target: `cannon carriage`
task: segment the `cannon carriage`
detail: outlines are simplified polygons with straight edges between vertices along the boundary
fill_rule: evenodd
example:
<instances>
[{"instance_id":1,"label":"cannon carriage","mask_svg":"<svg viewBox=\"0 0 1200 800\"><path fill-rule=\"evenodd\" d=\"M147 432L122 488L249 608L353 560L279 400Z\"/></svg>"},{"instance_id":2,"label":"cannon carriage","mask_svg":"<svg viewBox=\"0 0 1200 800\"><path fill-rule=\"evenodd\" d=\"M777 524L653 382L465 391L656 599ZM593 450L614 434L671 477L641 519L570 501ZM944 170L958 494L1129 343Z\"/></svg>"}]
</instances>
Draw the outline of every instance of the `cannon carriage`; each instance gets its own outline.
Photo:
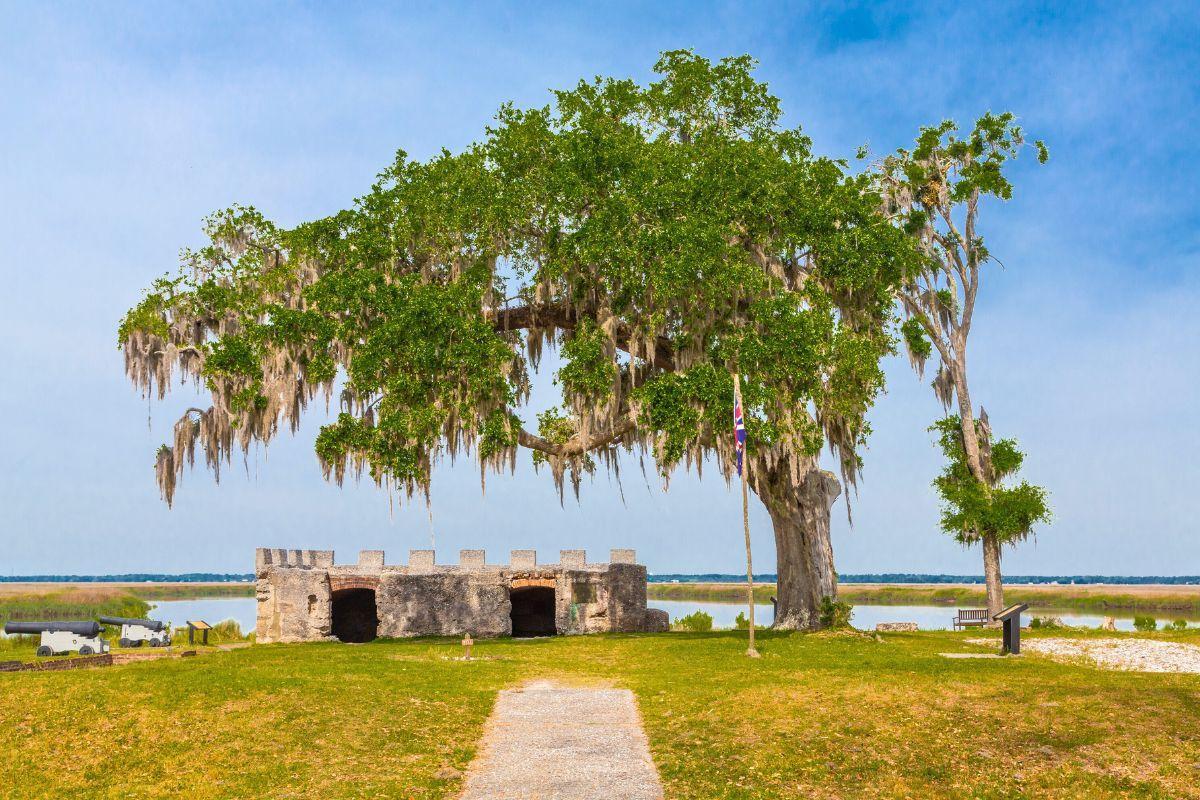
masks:
<instances>
[{"instance_id":1,"label":"cannon carriage","mask_svg":"<svg viewBox=\"0 0 1200 800\"><path fill-rule=\"evenodd\" d=\"M84 656L107 653L110 649L108 642L100 637L101 629L100 623L93 621L66 621L20 622L10 621L5 624L4 631L8 635L21 634L27 635L40 634L40 641L36 653L42 657L74 652Z\"/></svg>"},{"instance_id":2,"label":"cannon carriage","mask_svg":"<svg viewBox=\"0 0 1200 800\"><path fill-rule=\"evenodd\" d=\"M151 647L169 646L171 642L169 625L162 621L146 619L125 618L106 616L99 616L99 622L108 625L122 627L118 643L121 648L139 647L146 643Z\"/></svg>"}]
</instances>

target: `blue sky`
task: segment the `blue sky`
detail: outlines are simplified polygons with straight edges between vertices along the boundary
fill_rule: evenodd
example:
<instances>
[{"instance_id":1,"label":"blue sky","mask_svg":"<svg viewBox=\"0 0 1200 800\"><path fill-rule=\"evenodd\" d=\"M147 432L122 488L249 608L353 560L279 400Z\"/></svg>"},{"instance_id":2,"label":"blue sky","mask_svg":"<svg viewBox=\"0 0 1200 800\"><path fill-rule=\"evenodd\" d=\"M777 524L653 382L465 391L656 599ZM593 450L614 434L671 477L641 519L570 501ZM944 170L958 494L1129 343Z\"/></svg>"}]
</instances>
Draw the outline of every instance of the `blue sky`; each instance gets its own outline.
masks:
<instances>
[{"instance_id":1,"label":"blue sky","mask_svg":"<svg viewBox=\"0 0 1200 800\"><path fill-rule=\"evenodd\" d=\"M864 142L880 153L910 142L920 124L1010 109L1051 148L1051 163L1018 162L1014 201L987 207L982 229L1005 267L989 270L973 336L973 396L986 407L998 432L1017 437L1029 453L1025 475L1051 489L1056 522L1004 559L1007 573L1200 574L1198 370L1200 211L1195 145L1200 117L1200 7L1194 4L674 4L288 5L204 4L162 6L0 3L0 286L0 573L249 570L254 546L334 548L345 559L361 548L386 548L400 564L408 548L429 546L431 524L423 506L396 507L371 485L338 489L321 481L311 443L321 415L214 483L204 472L185 476L172 512L158 500L152 454L190 398L183 391L150 408L125 382L115 341L116 322L153 277L175 268L179 247L199 244L202 216L235 202L253 203L284 225L335 212L363 193L399 147L418 157L472 142L501 103L544 104L549 90L598 74L647 78L659 50L689 46L710 57L750 53L783 103L788 124L803 124L820 152L848 157ZM483 497L473 462L438 470L433 491L433 530L442 561L462 547L485 547L499 560L510 548L537 547L545 560L561 548L634 546L653 571L738 571L742 563L739 498L718 479L677 475L666 495L631 463L623 472L623 494L603 475L561 509L551 482L523 463L514 478L491 477ZM888 363L889 389L872 414L873 434L851 529L836 507L835 553L838 570L979 573L979 557L936 531L937 503L928 484L940 465L926 428L941 409L900 358ZM752 518L757 568L774 568L768 517L756 505Z\"/></svg>"}]
</instances>

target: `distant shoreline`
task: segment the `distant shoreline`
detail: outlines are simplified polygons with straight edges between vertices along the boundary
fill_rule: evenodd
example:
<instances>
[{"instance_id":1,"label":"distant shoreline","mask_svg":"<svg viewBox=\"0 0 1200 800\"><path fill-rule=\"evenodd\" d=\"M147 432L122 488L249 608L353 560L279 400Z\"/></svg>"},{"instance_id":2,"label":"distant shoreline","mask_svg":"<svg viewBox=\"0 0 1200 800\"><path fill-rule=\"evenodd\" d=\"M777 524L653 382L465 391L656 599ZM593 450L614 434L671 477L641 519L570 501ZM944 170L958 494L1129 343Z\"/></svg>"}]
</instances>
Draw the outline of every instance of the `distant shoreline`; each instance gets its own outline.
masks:
<instances>
[{"instance_id":1,"label":"distant shoreline","mask_svg":"<svg viewBox=\"0 0 1200 800\"><path fill-rule=\"evenodd\" d=\"M1200 575L1162 576L1048 575L1005 575L1005 585L1105 585L1132 586L1141 585L1200 586ZM846 574L837 576L839 584L904 585L984 585L984 577L979 575L926 574L916 573L873 573L869 574ZM745 574L649 574L649 583L697 583L702 584L745 583ZM755 583L774 583L778 577L773 572L754 575Z\"/></svg>"},{"instance_id":2,"label":"distant shoreline","mask_svg":"<svg viewBox=\"0 0 1200 800\"><path fill-rule=\"evenodd\" d=\"M55 584L111 584L130 585L153 584L199 584L216 585L254 582L254 573L195 573L173 574L141 573L126 573L105 575L42 575L0 576L0 585L17 583L22 584L50 583Z\"/></svg>"},{"instance_id":3,"label":"distant shoreline","mask_svg":"<svg viewBox=\"0 0 1200 800\"><path fill-rule=\"evenodd\" d=\"M213 585L251 583L256 579L253 573L187 573L181 574L126 573L106 575L46 575L0 576L0 584L115 584L132 586L150 584L194 584ZM1044 575L1014 575L1005 577L1005 585L1085 586L1090 585L1123 586L1155 585L1168 586L1200 586L1200 575L1162 576ZM839 574L839 584L973 586L985 583L982 575L921 574L916 573ZM652 584L716 584L744 582L744 574L702 573L650 573L647 580ZM773 572L754 575L755 583L774 583L778 577Z\"/></svg>"},{"instance_id":4,"label":"distant shoreline","mask_svg":"<svg viewBox=\"0 0 1200 800\"><path fill-rule=\"evenodd\" d=\"M1010 603L1023 602L1041 608L1105 611L1147 611L1200 613L1200 584L1085 584L1081 585L1023 584L1005 582L1005 600ZM959 607L983 607L987 603L984 588L975 584L909 583L882 583L866 584L840 583L839 599L853 604L876 605L917 605ZM743 583L650 583L647 594L650 599L722 602L740 602L745 600L746 587ZM754 594L756 602L769 602L776 589L775 583L755 583Z\"/></svg>"},{"instance_id":5,"label":"distant shoreline","mask_svg":"<svg viewBox=\"0 0 1200 800\"><path fill-rule=\"evenodd\" d=\"M1070 585L1005 583L1006 602L1026 602L1038 609L1085 610L1100 613L1107 611L1177 612L1200 617L1200 584L1084 584ZM134 599L146 602L227 597L254 597L256 588L254 582L58 582L38 581L21 583L0 581L0 604L43 600L52 602L89 603ZM964 607L983 607L986 601L983 587L977 584L911 583L842 583L839 587L839 598L852 604ZM648 599L739 603L745 601L745 582L709 582L649 583L647 593ZM767 604L776 591L775 582L756 582L754 592L756 601Z\"/></svg>"}]
</instances>

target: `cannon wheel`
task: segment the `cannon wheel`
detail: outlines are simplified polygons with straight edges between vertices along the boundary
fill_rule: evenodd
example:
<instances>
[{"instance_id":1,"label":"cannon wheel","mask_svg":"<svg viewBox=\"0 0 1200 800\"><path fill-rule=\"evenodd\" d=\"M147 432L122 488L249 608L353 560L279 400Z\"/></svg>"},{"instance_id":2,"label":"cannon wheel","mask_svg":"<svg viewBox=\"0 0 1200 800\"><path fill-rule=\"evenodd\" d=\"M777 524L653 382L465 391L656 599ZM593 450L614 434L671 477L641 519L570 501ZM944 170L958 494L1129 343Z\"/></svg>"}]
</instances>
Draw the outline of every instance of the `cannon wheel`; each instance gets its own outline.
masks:
<instances>
[{"instance_id":1,"label":"cannon wheel","mask_svg":"<svg viewBox=\"0 0 1200 800\"><path fill-rule=\"evenodd\" d=\"M53 650L48 646L43 645L38 647L36 651L36 655L40 657L48 657L53 655Z\"/></svg>"},{"instance_id":2,"label":"cannon wheel","mask_svg":"<svg viewBox=\"0 0 1200 800\"><path fill-rule=\"evenodd\" d=\"M132 644L130 640L126 638L121 638L118 643L121 648L128 648L132 646Z\"/></svg>"},{"instance_id":3,"label":"cannon wheel","mask_svg":"<svg viewBox=\"0 0 1200 800\"><path fill-rule=\"evenodd\" d=\"M81 645L77 653L81 656L85 656L92 655L94 652L90 645Z\"/></svg>"},{"instance_id":4,"label":"cannon wheel","mask_svg":"<svg viewBox=\"0 0 1200 800\"><path fill-rule=\"evenodd\" d=\"M160 641L156 638L151 638L149 641L149 647L156 648L160 646Z\"/></svg>"}]
</instances>

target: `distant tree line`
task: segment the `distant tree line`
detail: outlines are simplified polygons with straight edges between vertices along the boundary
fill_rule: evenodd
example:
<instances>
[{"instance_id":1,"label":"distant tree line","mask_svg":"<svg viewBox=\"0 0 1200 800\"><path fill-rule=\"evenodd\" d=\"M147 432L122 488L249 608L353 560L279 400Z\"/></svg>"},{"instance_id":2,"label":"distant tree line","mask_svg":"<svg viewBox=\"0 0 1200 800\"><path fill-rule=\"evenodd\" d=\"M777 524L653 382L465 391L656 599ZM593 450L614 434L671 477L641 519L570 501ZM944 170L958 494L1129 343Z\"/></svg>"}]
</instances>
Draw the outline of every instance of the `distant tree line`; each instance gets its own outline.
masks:
<instances>
[{"instance_id":1,"label":"distant tree line","mask_svg":"<svg viewBox=\"0 0 1200 800\"><path fill-rule=\"evenodd\" d=\"M163 582L184 583L241 582L253 580L255 576L251 573L196 573L174 574L148 573L128 573L109 575L39 575L17 576L0 576L0 582L10 583L17 582L99 583L122 582Z\"/></svg>"},{"instance_id":2,"label":"distant tree line","mask_svg":"<svg viewBox=\"0 0 1200 800\"><path fill-rule=\"evenodd\" d=\"M219 582L248 582L254 579L253 573L196 573L174 574L148 573L128 573L109 575L46 575L0 576L0 583L37 582L86 583L135 582L210 583ZM1124 584L1133 585L1150 584L1179 585L1200 584L1200 575L1168 576L1124 576L1068 575L1030 576L1015 575L1007 579L1011 582L1021 584ZM981 584L985 582L985 576L907 573L839 574L838 580L845 583L882 583ZM744 575L717 573L691 574L666 573L648 575L650 583L721 583L743 581ZM772 583L778 581L776 573L758 573L754 577L755 582Z\"/></svg>"}]
</instances>

